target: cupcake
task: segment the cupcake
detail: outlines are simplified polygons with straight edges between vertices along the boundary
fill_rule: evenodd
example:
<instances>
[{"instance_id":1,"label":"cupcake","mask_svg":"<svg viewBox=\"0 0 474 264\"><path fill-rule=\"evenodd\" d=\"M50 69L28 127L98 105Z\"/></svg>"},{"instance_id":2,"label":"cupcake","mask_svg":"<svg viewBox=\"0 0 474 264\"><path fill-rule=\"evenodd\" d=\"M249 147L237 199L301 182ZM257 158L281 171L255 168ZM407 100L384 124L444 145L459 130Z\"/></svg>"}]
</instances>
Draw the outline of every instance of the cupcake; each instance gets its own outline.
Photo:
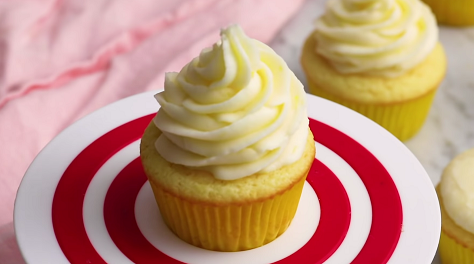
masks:
<instances>
[{"instance_id":1,"label":"cupcake","mask_svg":"<svg viewBox=\"0 0 474 264\"><path fill-rule=\"evenodd\" d=\"M442 223L442 229L439 247L438 251L440 255L442 263L447 264L453 263L460 264L469 264L474 263L474 148L455 157L446 168L443 173L440 184L436 188L441 207Z\"/></svg>"},{"instance_id":2,"label":"cupcake","mask_svg":"<svg viewBox=\"0 0 474 264\"><path fill-rule=\"evenodd\" d=\"M306 40L302 52L301 61L308 83L309 92L346 106L374 120L401 140L405 140L413 136L422 126L428 113L437 89L446 72L446 60L443 48L438 41L438 31L435 18L428 7L418 0L402 0L398 1L382 0L328 0L325 14L316 21L315 30Z\"/></svg>"},{"instance_id":3,"label":"cupcake","mask_svg":"<svg viewBox=\"0 0 474 264\"><path fill-rule=\"evenodd\" d=\"M430 6L438 21L438 22L449 25L458 26L465 26L474 25L474 1L470 0L423 0L426 4Z\"/></svg>"},{"instance_id":4,"label":"cupcake","mask_svg":"<svg viewBox=\"0 0 474 264\"><path fill-rule=\"evenodd\" d=\"M178 73L167 73L163 91L155 96L161 108L145 131L140 145L142 163L152 188L164 222L182 240L201 248L219 251L238 251L256 248L272 241L285 231L295 215L305 180L315 156L315 146L306 111L306 96L303 86L280 57L269 46L246 36L239 26L235 25L222 30L220 41L204 50Z\"/></svg>"}]
</instances>

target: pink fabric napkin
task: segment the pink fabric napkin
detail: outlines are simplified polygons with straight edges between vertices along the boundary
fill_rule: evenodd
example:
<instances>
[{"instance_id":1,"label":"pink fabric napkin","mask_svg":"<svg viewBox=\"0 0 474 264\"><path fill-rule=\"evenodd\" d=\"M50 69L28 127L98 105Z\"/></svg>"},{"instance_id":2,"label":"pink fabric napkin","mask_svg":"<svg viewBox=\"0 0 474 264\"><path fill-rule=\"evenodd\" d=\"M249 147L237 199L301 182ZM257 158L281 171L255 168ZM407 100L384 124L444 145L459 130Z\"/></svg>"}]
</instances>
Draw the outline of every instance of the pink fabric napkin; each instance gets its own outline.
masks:
<instances>
[{"instance_id":1,"label":"pink fabric napkin","mask_svg":"<svg viewBox=\"0 0 474 264\"><path fill-rule=\"evenodd\" d=\"M148 90L161 89L163 85L164 72L177 71L200 52L202 48L209 46L219 38L219 29L233 23L239 23L249 36L268 43L281 27L298 9L304 0L139 0L130 1L110 0L17 0L13 1L0 1L0 208L0 263L16 263L21 260L16 246L11 222L15 195L23 174L36 155L55 135L81 117L105 105L125 97Z\"/></svg>"}]
</instances>

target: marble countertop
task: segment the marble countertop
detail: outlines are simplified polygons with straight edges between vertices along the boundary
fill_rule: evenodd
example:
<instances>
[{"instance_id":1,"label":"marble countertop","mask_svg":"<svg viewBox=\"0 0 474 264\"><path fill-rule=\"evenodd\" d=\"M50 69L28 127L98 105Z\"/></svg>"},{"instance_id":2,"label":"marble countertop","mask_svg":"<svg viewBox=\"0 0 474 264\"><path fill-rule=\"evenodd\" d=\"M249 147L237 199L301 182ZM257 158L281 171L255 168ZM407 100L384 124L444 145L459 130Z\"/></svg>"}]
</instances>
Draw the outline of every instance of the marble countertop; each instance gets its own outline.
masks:
<instances>
[{"instance_id":1,"label":"marble countertop","mask_svg":"<svg viewBox=\"0 0 474 264\"><path fill-rule=\"evenodd\" d=\"M404 143L414 153L426 170L434 185L438 184L443 170L454 156L474 146L474 27L458 28L454 27L440 26L439 38L445 49L448 60L448 68L446 76L440 86L425 124L417 135ZM323 13L325 1L317 0L308 0L302 7L292 20L288 22L271 44L272 48L283 57L299 79L306 85L306 79L299 62L302 45L305 39L312 30L314 20ZM440 263L437 256L432 264Z\"/></svg>"}]
</instances>

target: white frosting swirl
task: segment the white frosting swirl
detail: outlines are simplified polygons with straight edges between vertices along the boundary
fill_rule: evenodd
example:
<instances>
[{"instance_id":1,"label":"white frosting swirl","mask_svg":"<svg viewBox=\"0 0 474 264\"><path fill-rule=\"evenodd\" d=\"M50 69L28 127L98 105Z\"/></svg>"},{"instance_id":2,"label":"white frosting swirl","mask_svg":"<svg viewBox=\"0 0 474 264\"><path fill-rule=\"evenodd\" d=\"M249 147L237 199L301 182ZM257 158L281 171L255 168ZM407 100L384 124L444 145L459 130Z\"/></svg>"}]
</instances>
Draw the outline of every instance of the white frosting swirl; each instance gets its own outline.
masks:
<instances>
[{"instance_id":1,"label":"white frosting swirl","mask_svg":"<svg viewBox=\"0 0 474 264\"><path fill-rule=\"evenodd\" d=\"M435 18L430 9L425 4L418 0L328 0L326 13L316 21L315 37L317 42L316 51L328 60L335 69L343 74L356 73L388 77L395 77L401 75L423 61L435 46L438 40L438 30Z\"/></svg>"},{"instance_id":2,"label":"white frosting swirl","mask_svg":"<svg viewBox=\"0 0 474 264\"><path fill-rule=\"evenodd\" d=\"M154 120L155 125L163 132L156 141L155 146L160 155L169 162L197 168L211 172L217 179L232 180L251 175L258 172L268 172L294 162L302 156L308 134L308 120L306 111L305 94L303 87L282 59L268 46L256 40L248 38L239 26L231 26L221 31L221 40L210 48L205 49L178 73L167 73L164 91L155 96L161 107Z\"/></svg>"},{"instance_id":3,"label":"white frosting swirl","mask_svg":"<svg viewBox=\"0 0 474 264\"><path fill-rule=\"evenodd\" d=\"M448 215L452 218L455 223L467 231L474 234L474 148L462 153L455 157L446 168L443 173L441 180L440 187L441 194L444 207Z\"/></svg>"}]
</instances>

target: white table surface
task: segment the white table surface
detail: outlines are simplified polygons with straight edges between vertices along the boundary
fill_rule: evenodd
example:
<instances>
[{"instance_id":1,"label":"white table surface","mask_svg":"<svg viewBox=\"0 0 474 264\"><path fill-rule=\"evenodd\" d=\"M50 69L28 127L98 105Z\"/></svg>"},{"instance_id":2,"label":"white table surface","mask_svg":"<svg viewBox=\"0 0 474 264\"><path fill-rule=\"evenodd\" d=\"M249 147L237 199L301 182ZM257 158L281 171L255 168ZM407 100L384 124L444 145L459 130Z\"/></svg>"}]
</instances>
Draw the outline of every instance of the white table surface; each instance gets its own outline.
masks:
<instances>
[{"instance_id":1,"label":"white table surface","mask_svg":"<svg viewBox=\"0 0 474 264\"><path fill-rule=\"evenodd\" d=\"M452 158L463 151L474 147L474 27L454 27L440 26L439 38L445 49L448 59L448 72L438 91L426 122L418 134L405 143L420 161L428 173L434 185L438 184L443 170ZM314 29L313 21L323 13L326 1L316 0L308 0L293 18L283 28L270 45L278 54L279 53L306 87L306 79L299 61L302 46L305 39ZM440 263L437 256L432 264Z\"/></svg>"}]
</instances>

